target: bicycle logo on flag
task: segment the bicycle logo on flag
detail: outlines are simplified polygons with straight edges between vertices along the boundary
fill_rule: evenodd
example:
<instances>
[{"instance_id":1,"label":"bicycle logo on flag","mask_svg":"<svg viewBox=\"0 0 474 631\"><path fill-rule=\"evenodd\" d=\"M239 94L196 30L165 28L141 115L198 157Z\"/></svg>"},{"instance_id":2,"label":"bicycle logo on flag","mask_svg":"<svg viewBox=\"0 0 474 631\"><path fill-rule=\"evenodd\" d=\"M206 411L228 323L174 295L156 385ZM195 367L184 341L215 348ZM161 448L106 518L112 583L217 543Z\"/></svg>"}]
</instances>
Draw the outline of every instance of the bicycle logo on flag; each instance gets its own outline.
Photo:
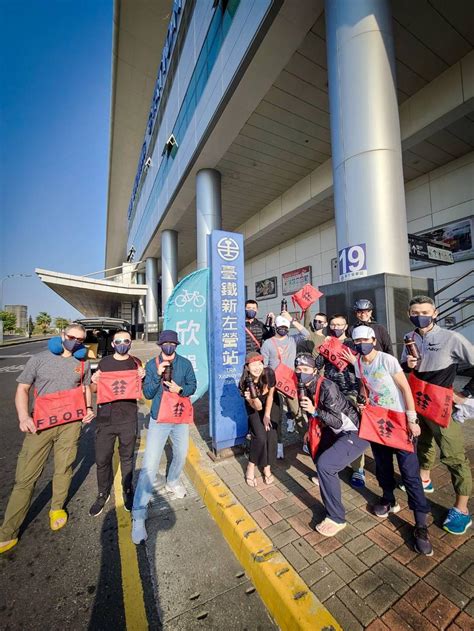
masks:
<instances>
[{"instance_id":1,"label":"bicycle logo on flag","mask_svg":"<svg viewBox=\"0 0 474 631\"><path fill-rule=\"evenodd\" d=\"M188 303L192 303L193 307L200 308L205 307L206 301L205 297L196 290L192 292L185 289L182 293L178 294L175 299L175 305L177 308L181 308L185 307Z\"/></svg>"}]
</instances>

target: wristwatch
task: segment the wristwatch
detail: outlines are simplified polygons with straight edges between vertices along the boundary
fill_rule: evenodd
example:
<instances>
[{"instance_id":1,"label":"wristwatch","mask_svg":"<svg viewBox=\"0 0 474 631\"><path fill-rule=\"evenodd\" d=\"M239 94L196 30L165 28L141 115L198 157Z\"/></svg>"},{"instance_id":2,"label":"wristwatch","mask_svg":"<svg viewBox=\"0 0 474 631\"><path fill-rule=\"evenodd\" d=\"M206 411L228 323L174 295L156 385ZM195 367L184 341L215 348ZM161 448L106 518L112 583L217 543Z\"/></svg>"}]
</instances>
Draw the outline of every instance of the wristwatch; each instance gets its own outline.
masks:
<instances>
[{"instance_id":1,"label":"wristwatch","mask_svg":"<svg viewBox=\"0 0 474 631\"><path fill-rule=\"evenodd\" d=\"M93 406L86 406L86 410L87 409L93 410L94 409Z\"/></svg>"}]
</instances>

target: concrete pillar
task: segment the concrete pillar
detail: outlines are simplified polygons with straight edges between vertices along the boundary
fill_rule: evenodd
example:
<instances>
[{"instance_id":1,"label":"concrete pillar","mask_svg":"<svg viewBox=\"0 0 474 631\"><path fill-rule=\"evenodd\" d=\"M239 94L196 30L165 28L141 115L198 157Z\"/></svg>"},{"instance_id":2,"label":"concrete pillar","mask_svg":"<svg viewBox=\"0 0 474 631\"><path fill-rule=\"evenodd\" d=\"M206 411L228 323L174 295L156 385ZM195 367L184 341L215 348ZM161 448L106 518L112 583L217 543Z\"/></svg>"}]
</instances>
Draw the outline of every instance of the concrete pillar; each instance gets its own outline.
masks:
<instances>
[{"instance_id":1,"label":"concrete pillar","mask_svg":"<svg viewBox=\"0 0 474 631\"><path fill-rule=\"evenodd\" d=\"M144 323L145 309L145 298L141 297L138 301L137 312L137 324L141 325ZM137 284L141 285L146 284L146 278L145 273L141 272L137 272Z\"/></svg>"},{"instance_id":2,"label":"concrete pillar","mask_svg":"<svg viewBox=\"0 0 474 631\"><path fill-rule=\"evenodd\" d=\"M221 191L221 176L220 172L214 169L202 169L197 173L196 180L196 209L197 231L197 269L205 268L209 266L208 253L208 237L214 229L220 230L222 226Z\"/></svg>"},{"instance_id":3,"label":"concrete pillar","mask_svg":"<svg viewBox=\"0 0 474 631\"><path fill-rule=\"evenodd\" d=\"M146 323L158 323L158 273L157 258L151 257L146 259L146 283L148 287L146 301Z\"/></svg>"},{"instance_id":4,"label":"concrete pillar","mask_svg":"<svg viewBox=\"0 0 474 631\"><path fill-rule=\"evenodd\" d=\"M178 280L178 252L177 248L178 240L178 233L173 230L164 230L161 234L161 255L162 259L161 272L161 292L162 302L161 300L163 314L167 302Z\"/></svg>"},{"instance_id":5,"label":"concrete pillar","mask_svg":"<svg viewBox=\"0 0 474 631\"><path fill-rule=\"evenodd\" d=\"M325 4L329 91L336 228L338 251L353 245L366 243L367 274L388 273L409 275L406 211L402 165L400 130L395 78L395 61L392 28L391 6L389 0L326 0Z\"/></svg>"}]
</instances>

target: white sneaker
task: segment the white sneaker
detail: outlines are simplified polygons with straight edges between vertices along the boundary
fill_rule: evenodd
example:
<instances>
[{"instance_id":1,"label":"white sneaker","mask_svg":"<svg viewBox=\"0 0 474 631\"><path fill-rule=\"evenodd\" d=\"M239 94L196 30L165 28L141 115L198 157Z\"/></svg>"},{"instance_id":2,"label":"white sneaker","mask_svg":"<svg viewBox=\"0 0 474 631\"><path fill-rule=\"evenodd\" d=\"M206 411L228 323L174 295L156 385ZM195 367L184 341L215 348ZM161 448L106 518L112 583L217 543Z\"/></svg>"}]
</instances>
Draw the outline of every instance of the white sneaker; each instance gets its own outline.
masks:
<instances>
[{"instance_id":1,"label":"white sneaker","mask_svg":"<svg viewBox=\"0 0 474 631\"><path fill-rule=\"evenodd\" d=\"M287 419L287 432L290 433L294 433L295 431L295 420L293 419Z\"/></svg>"},{"instance_id":2,"label":"white sneaker","mask_svg":"<svg viewBox=\"0 0 474 631\"><path fill-rule=\"evenodd\" d=\"M178 483L175 485L171 485L167 483L165 487L166 491L170 492L173 496L172 499L180 499L184 498L187 494L187 491L184 485Z\"/></svg>"},{"instance_id":3,"label":"white sneaker","mask_svg":"<svg viewBox=\"0 0 474 631\"><path fill-rule=\"evenodd\" d=\"M308 446L307 443L304 443L302 449L302 451L306 454L310 455L310 451Z\"/></svg>"},{"instance_id":4,"label":"white sneaker","mask_svg":"<svg viewBox=\"0 0 474 631\"><path fill-rule=\"evenodd\" d=\"M282 443L278 443L277 446L277 459L284 459L284 452L283 445Z\"/></svg>"},{"instance_id":5,"label":"white sneaker","mask_svg":"<svg viewBox=\"0 0 474 631\"><path fill-rule=\"evenodd\" d=\"M148 536L145 525L145 520L141 519L132 519L132 541L135 545L139 545L142 542L146 541Z\"/></svg>"}]
</instances>

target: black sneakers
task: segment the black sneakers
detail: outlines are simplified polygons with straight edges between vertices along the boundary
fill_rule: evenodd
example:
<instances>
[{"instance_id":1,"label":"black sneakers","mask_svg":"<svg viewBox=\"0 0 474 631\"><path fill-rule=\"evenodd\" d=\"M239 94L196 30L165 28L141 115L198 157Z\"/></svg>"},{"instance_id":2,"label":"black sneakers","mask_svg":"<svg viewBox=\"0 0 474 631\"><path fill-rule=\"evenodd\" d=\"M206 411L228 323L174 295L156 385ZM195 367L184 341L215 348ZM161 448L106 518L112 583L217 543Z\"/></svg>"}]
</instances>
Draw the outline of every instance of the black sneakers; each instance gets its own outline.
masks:
<instances>
[{"instance_id":1,"label":"black sneakers","mask_svg":"<svg viewBox=\"0 0 474 631\"><path fill-rule=\"evenodd\" d=\"M89 510L89 515L94 517L100 515L102 512L106 503L110 500L110 494L99 493L96 500Z\"/></svg>"},{"instance_id":2,"label":"black sneakers","mask_svg":"<svg viewBox=\"0 0 474 631\"><path fill-rule=\"evenodd\" d=\"M428 536L428 528L425 526L415 526L414 531L414 545L415 551L421 554L428 556L433 556L433 548Z\"/></svg>"},{"instance_id":3,"label":"black sneakers","mask_svg":"<svg viewBox=\"0 0 474 631\"><path fill-rule=\"evenodd\" d=\"M129 512L132 510L133 502L133 489L132 491L131 489L127 491L123 490L124 507L127 512Z\"/></svg>"}]
</instances>

